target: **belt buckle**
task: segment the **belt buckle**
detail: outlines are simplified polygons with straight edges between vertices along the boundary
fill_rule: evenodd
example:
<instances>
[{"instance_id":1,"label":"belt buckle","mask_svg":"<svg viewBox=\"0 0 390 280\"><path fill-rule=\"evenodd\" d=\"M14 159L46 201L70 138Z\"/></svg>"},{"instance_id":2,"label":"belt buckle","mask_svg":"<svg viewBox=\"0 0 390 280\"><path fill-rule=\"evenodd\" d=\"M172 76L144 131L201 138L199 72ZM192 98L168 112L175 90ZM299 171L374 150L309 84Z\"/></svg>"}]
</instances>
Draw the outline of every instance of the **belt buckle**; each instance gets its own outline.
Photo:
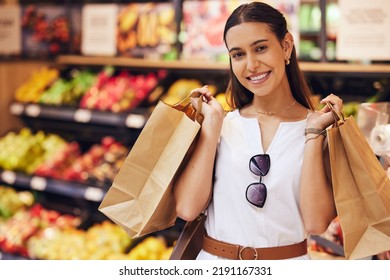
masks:
<instances>
[{"instance_id":1,"label":"belt buckle","mask_svg":"<svg viewBox=\"0 0 390 280\"><path fill-rule=\"evenodd\" d=\"M257 250L253 247L249 247L245 246L247 247L242 247L239 252L239 258L240 260L244 260L242 256L242 254L245 249L249 249L253 251L254 253L254 259L252 260L257 260L258 256L258 254Z\"/></svg>"}]
</instances>

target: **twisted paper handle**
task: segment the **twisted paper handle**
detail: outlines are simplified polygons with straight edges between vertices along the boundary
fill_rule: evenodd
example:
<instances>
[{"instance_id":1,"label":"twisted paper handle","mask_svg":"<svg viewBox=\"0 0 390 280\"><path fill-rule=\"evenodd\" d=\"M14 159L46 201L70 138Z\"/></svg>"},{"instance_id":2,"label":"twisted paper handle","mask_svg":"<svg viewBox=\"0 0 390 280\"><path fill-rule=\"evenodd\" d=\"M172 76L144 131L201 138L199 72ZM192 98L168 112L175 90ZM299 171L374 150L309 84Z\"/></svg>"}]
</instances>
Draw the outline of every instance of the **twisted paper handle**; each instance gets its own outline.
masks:
<instances>
[{"instance_id":1,"label":"twisted paper handle","mask_svg":"<svg viewBox=\"0 0 390 280\"><path fill-rule=\"evenodd\" d=\"M201 124L203 120L203 117L200 112L201 112L202 106L202 96L199 92L195 91L191 93L186 97L186 98L172 106L174 108L185 113L188 117L194 121L196 121ZM195 109L192 105L190 101L190 97L197 98L198 98L197 103L198 101L198 110Z\"/></svg>"},{"instance_id":2,"label":"twisted paper handle","mask_svg":"<svg viewBox=\"0 0 390 280\"><path fill-rule=\"evenodd\" d=\"M339 126L339 125L344 123L345 122L345 118L342 112L340 113L339 113L336 111L331 103L327 102L326 104L331 111L335 121L334 124L334 126Z\"/></svg>"}]
</instances>

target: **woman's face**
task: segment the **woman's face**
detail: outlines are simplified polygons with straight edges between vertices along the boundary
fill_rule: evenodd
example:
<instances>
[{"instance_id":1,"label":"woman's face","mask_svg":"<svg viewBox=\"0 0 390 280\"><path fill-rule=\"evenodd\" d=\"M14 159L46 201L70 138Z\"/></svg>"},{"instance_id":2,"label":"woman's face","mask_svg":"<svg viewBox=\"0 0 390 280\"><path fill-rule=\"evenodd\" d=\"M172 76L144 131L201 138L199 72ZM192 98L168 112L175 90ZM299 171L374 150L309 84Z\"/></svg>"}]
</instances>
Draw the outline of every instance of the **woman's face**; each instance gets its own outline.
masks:
<instances>
[{"instance_id":1,"label":"woman's face","mask_svg":"<svg viewBox=\"0 0 390 280\"><path fill-rule=\"evenodd\" d=\"M285 71L285 60L290 57L293 45L292 36L288 32L281 44L275 34L271 32L267 24L254 22L246 22L235 26L229 29L226 35L226 41L231 61L233 72L242 85L252 92L257 96L264 96L276 91L288 89L288 80Z\"/></svg>"}]
</instances>

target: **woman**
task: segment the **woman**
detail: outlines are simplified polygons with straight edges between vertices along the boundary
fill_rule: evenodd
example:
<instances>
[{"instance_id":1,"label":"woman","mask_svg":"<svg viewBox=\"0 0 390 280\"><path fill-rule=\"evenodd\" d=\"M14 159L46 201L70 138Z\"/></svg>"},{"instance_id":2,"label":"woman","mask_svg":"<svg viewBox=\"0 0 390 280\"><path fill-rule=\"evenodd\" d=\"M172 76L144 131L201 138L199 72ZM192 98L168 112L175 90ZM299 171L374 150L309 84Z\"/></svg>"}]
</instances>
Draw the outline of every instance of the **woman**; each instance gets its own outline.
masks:
<instances>
[{"instance_id":1,"label":"woman","mask_svg":"<svg viewBox=\"0 0 390 280\"><path fill-rule=\"evenodd\" d=\"M211 95L206 86L195 90L202 94L204 100L201 112L204 118L199 139L196 148L184 170L175 183L174 192L177 203L177 214L184 220L192 220L201 212L207 208L206 232L203 249L197 259L308 259L306 239L309 234L319 234L325 231L330 223L336 216L331 184L327 174L328 158L324 130L335 121L327 105L321 111L314 111L310 99L311 93L299 69L292 35L288 32L285 19L279 11L261 2L240 5L227 20L224 32L224 39L230 58L231 79L228 92L231 105L235 109L225 115L221 105ZM322 104L330 102L338 113L342 110L342 100L332 94L321 100Z\"/></svg>"}]
</instances>

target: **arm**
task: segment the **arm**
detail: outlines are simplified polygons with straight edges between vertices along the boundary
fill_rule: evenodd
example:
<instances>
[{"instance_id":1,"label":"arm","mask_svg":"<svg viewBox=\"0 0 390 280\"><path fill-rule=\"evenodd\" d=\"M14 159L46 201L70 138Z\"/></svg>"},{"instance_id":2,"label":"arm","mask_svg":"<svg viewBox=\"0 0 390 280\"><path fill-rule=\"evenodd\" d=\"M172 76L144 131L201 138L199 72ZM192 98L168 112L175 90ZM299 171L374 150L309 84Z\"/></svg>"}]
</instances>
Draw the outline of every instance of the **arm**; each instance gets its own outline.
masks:
<instances>
[{"instance_id":1,"label":"arm","mask_svg":"<svg viewBox=\"0 0 390 280\"><path fill-rule=\"evenodd\" d=\"M213 171L216 152L224 115L223 107L213 98L205 85L205 87L196 90L204 96L204 101L202 105L202 110L201 112L204 117L199 137L194 150L184 169L175 182L173 189L174 196L176 201L176 211L178 216L184 220L193 220L202 211L206 208L210 199L212 191ZM192 104L196 109L196 100L192 100Z\"/></svg>"},{"instance_id":2,"label":"arm","mask_svg":"<svg viewBox=\"0 0 390 280\"><path fill-rule=\"evenodd\" d=\"M329 156L328 149L323 149L323 142L325 138L321 135L313 139L316 134L307 134L306 139L301 178L300 201L301 212L304 223L307 230L310 234L320 234L326 231L330 223L337 216L334 200L329 169ZM331 111L325 106L321 111L315 112L308 117L307 128L313 128L324 129L335 122ZM342 109L342 100L336 96L330 95L322 100L322 103L331 102L334 106L340 113Z\"/></svg>"}]
</instances>

